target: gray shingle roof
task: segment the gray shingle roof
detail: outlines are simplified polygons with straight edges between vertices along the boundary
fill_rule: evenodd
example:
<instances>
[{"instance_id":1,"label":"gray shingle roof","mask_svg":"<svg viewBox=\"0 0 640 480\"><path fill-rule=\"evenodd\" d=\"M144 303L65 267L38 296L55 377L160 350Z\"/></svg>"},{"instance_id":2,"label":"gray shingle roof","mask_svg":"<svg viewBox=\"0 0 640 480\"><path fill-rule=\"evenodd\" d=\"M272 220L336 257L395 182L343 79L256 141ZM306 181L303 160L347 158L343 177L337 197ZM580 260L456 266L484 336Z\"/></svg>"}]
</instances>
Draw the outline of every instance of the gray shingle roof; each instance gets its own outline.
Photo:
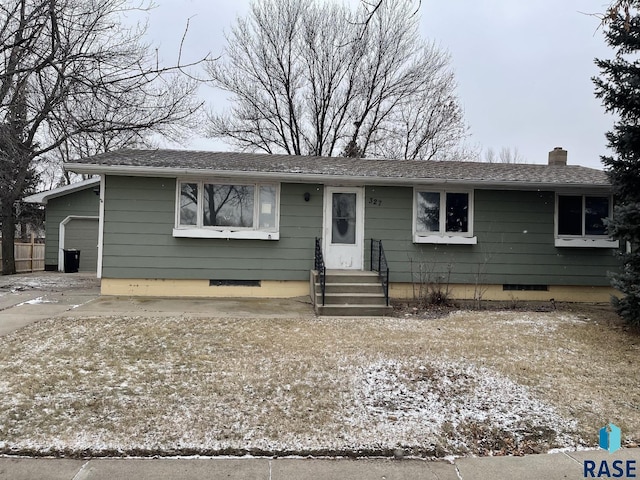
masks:
<instances>
[{"instance_id":1,"label":"gray shingle roof","mask_svg":"<svg viewBox=\"0 0 640 480\"><path fill-rule=\"evenodd\" d=\"M600 170L579 166L553 166L534 164L515 164L464 162L443 162L369 159L354 159L339 157L293 156L276 154L272 155L251 153L161 150L120 150L82 159L66 165L67 169L77 172L175 176L195 174L240 176L246 173L248 175L271 176L282 179L306 181L348 180L361 183L449 183L474 185L535 186L579 186L606 187L610 185L605 173Z\"/></svg>"}]
</instances>

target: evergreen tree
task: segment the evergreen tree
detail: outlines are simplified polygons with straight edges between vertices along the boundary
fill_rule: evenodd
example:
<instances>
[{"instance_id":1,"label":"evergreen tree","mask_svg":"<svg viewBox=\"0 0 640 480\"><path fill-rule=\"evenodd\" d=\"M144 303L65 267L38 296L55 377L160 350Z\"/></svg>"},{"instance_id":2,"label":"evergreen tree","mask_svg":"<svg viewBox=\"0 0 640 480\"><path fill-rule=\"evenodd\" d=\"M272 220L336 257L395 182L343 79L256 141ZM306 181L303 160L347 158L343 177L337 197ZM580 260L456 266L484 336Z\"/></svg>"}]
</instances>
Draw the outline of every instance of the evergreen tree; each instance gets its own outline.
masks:
<instances>
[{"instance_id":1,"label":"evergreen tree","mask_svg":"<svg viewBox=\"0 0 640 480\"><path fill-rule=\"evenodd\" d=\"M615 202L613 217L608 223L609 232L613 238L619 239L624 250L622 271L612 275L612 285L624 295L613 299L620 315L631 325L640 326L640 61L637 56L640 51L640 0L620 0L613 3L603 21L607 44L614 49L615 55L613 59L597 59L596 63L602 72L601 78L593 78L596 88L596 97L602 99L605 109L617 117L612 131L606 134L608 145L615 154L611 156L603 156L602 160L614 188Z\"/></svg>"}]
</instances>

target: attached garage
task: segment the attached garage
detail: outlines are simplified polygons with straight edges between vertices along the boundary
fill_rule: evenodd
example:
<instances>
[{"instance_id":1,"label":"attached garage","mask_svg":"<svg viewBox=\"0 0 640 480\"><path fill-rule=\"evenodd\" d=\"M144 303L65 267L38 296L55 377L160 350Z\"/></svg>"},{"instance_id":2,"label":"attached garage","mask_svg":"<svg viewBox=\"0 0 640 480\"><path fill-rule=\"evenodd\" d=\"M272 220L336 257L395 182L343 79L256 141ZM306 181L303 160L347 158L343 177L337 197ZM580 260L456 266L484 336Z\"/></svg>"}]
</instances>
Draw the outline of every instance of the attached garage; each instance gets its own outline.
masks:
<instances>
[{"instance_id":1,"label":"attached garage","mask_svg":"<svg viewBox=\"0 0 640 480\"><path fill-rule=\"evenodd\" d=\"M45 218L45 270L54 271L64 271L64 250L76 249L81 251L79 270L83 272L97 272L98 257L99 229L100 181L97 177L84 181L27 197L25 201L33 203L38 203L46 205Z\"/></svg>"}]
</instances>

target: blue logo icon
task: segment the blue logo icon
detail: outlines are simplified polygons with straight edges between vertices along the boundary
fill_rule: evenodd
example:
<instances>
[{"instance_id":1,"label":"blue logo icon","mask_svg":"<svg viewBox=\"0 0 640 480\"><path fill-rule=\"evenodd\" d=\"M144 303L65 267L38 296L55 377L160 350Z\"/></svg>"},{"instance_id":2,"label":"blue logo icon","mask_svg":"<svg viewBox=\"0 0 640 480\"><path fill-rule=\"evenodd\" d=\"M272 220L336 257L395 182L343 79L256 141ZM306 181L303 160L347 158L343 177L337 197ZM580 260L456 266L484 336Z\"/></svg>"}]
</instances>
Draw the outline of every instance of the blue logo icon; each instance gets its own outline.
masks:
<instances>
[{"instance_id":1,"label":"blue logo icon","mask_svg":"<svg viewBox=\"0 0 640 480\"><path fill-rule=\"evenodd\" d=\"M599 444L600 448L606 450L610 453L614 453L621 448L621 429L612 423L611 423L606 426L600 429L599 434Z\"/></svg>"}]
</instances>

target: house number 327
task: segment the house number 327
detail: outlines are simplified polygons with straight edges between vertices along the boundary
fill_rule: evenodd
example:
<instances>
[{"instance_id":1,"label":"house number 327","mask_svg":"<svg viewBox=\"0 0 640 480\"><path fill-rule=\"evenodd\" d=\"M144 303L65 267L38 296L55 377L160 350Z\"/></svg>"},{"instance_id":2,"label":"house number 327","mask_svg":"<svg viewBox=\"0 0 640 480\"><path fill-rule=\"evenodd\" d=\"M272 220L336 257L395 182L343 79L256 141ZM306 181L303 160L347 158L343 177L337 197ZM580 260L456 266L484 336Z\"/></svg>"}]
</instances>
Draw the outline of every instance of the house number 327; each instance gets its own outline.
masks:
<instances>
[{"instance_id":1,"label":"house number 327","mask_svg":"<svg viewBox=\"0 0 640 480\"><path fill-rule=\"evenodd\" d=\"M375 206L381 206L382 204L382 200L376 198L370 197L369 196L368 203L369 204Z\"/></svg>"}]
</instances>

